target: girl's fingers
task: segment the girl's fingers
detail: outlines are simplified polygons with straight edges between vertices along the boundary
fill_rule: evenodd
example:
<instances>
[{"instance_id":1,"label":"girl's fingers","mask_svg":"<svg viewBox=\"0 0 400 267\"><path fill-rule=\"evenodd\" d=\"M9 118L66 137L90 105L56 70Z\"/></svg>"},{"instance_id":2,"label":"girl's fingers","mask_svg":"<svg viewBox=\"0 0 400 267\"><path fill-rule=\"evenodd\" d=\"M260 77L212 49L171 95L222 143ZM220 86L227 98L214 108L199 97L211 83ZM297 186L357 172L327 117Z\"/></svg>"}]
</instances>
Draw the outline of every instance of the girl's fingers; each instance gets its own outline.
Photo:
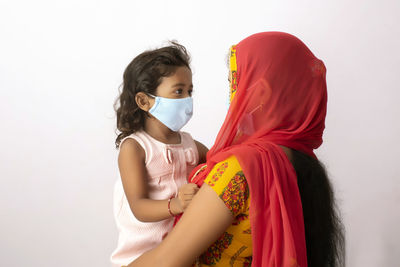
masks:
<instances>
[{"instance_id":1,"label":"girl's fingers","mask_svg":"<svg viewBox=\"0 0 400 267\"><path fill-rule=\"evenodd\" d=\"M186 195L190 194L194 194L198 192L199 188L191 188L186 191L184 191L185 196Z\"/></svg>"}]
</instances>

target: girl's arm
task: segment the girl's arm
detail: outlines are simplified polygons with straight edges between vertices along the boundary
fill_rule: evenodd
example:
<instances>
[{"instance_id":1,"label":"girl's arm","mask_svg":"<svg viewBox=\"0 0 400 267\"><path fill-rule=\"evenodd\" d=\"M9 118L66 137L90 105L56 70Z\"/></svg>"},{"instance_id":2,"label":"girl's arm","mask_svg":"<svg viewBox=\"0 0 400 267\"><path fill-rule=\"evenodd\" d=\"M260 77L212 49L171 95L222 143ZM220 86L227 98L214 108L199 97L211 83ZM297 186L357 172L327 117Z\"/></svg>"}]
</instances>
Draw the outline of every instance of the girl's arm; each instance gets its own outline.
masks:
<instances>
[{"instance_id":1,"label":"girl's arm","mask_svg":"<svg viewBox=\"0 0 400 267\"><path fill-rule=\"evenodd\" d=\"M151 267L155 266L164 267L189 267L201 253L203 253L231 224L233 220L233 215L211 187L205 183L194 197L190 205L186 210L181 219L173 230L163 241L158 247L145 253L127 267Z\"/></svg>"},{"instance_id":2,"label":"girl's arm","mask_svg":"<svg viewBox=\"0 0 400 267\"><path fill-rule=\"evenodd\" d=\"M168 210L168 200L153 200L148 198L147 177L147 171L145 165L145 153L143 149L135 139L126 139L121 146L118 159L118 163L124 190L131 209L137 219L143 222L152 222L159 221L172 217ZM187 184L180 188L178 198L172 198L170 207L173 214L177 214L182 213L198 189L196 185L192 184Z\"/></svg>"},{"instance_id":3,"label":"girl's arm","mask_svg":"<svg viewBox=\"0 0 400 267\"><path fill-rule=\"evenodd\" d=\"M199 164L207 162L206 161L206 155L209 149L206 146L199 142L195 140L194 140L198 150L199 156Z\"/></svg>"}]
</instances>

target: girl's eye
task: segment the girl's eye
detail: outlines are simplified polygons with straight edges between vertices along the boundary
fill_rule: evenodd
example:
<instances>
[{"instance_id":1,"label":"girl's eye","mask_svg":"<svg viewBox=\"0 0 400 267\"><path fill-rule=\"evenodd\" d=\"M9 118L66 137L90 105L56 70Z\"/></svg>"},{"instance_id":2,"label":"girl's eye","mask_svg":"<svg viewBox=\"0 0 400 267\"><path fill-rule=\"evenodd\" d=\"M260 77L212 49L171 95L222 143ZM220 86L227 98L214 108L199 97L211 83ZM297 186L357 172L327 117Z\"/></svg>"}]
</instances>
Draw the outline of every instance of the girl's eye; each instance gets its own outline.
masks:
<instances>
[{"instance_id":1,"label":"girl's eye","mask_svg":"<svg viewBox=\"0 0 400 267\"><path fill-rule=\"evenodd\" d=\"M188 92L189 96L192 96L193 92L193 90L189 90Z\"/></svg>"},{"instance_id":2,"label":"girl's eye","mask_svg":"<svg viewBox=\"0 0 400 267\"><path fill-rule=\"evenodd\" d=\"M179 89L175 91L175 93L180 95L181 93L182 95L183 91L182 89Z\"/></svg>"}]
</instances>

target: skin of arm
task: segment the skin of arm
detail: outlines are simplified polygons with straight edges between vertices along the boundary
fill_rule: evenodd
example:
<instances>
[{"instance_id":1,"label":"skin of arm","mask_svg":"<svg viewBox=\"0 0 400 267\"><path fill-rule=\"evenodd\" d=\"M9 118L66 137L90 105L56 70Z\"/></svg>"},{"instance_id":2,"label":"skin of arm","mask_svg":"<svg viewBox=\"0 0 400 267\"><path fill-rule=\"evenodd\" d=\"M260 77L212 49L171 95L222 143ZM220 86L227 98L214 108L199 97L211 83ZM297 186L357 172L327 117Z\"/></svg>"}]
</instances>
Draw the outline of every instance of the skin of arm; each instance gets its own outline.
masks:
<instances>
[{"instance_id":1,"label":"skin of arm","mask_svg":"<svg viewBox=\"0 0 400 267\"><path fill-rule=\"evenodd\" d=\"M147 177L147 171L145 165L145 153L143 149L135 139L127 139L121 146L118 161L124 191L130 206L131 210L137 219L143 222L154 222L163 220L172 217L168 210L168 200L153 200L148 198ZM188 184L181 187L177 198L172 198L170 207L173 214L177 214L182 213L191 201L193 196L198 190L197 186L194 184Z\"/></svg>"},{"instance_id":2,"label":"skin of arm","mask_svg":"<svg viewBox=\"0 0 400 267\"><path fill-rule=\"evenodd\" d=\"M201 253L203 253L211 244L217 240L228 227L232 224L233 216L229 209L225 205L212 188L205 183L194 197L190 205L186 210L181 219L170 234L166 237L160 245L154 249L147 252L130 264L129 267L151 267L155 266L164 267L189 267Z\"/></svg>"},{"instance_id":3,"label":"skin of arm","mask_svg":"<svg viewBox=\"0 0 400 267\"><path fill-rule=\"evenodd\" d=\"M206 146L199 142L195 140L195 143L197 147L199 156L199 164L205 163L206 161L206 155L209 149Z\"/></svg>"}]
</instances>

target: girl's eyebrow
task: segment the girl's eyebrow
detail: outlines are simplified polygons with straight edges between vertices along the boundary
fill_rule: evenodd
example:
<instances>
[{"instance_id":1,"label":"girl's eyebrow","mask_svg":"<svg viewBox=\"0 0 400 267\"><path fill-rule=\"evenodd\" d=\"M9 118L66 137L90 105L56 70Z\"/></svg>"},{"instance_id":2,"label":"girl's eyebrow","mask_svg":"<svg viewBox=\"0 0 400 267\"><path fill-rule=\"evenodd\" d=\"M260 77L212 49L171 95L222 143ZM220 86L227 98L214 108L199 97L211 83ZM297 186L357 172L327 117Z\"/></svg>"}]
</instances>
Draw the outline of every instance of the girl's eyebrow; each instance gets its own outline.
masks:
<instances>
[{"instance_id":1,"label":"girl's eyebrow","mask_svg":"<svg viewBox=\"0 0 400 267\"><path fill-rule=\"evenodd\" d=\"M176 84L175 84L171 87L183 87L187 85L184 83L178 83ZM190 84L190 88L193 88L193 84Z\"/></svg>"}]
</instances>

